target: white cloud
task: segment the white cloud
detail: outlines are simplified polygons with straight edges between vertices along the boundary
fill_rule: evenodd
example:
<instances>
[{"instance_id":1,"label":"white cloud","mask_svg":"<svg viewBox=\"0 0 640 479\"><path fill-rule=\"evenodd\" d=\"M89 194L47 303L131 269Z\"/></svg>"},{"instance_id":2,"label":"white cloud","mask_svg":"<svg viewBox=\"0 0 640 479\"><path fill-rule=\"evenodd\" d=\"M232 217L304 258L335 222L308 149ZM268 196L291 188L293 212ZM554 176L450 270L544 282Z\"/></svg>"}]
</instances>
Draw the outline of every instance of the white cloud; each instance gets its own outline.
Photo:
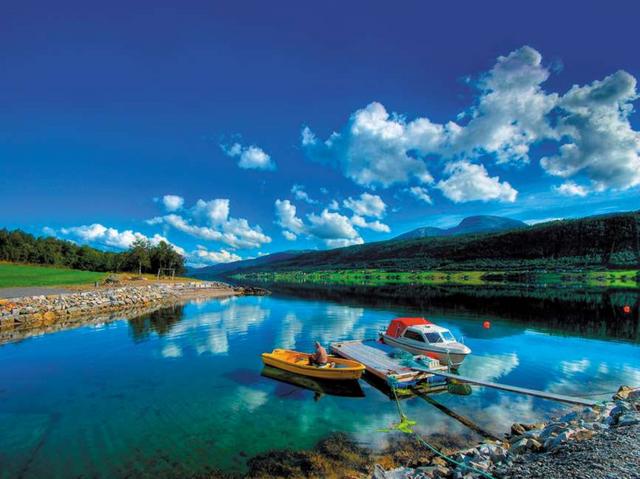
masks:
<instances>
[{"instance_id":1,"label":"white cloud","mask_svg":"<svg viewBox=\"0 0 640 479\"><path fill-rule=\"evenodd\" d=\"M200 265L208 265L238 261L242 260L242 257L236 254L223 249L216 251L209 251L205 246L198 245L196 250L189 255L189 262Z\"/></svg>"},{"instance_id":2,"label":"white cloud","mask_svg":"<svg viewBox=\"0 0 640 479\"><path fill-rule=\"evenodd\" d=\"M276 166L269 155L261 148L254 145L248 146L244 146L237 142L229 146L221 145L222 150L230 157L235 158L239 158L238 167L245 169L276 170Z\"/></svg>"},{"instance_id":3,"label":"white cloud","mask_svg":"<svg viewBox=\"0 0 640 479\"><path fill-rule=\"evenodd\" d=\"M170 245L181 255L185 256L185 249L173 244L163 236L156 234L150 237L138 232L130 230L119 231L118 229L104 226L98 223L89 225L84 225L65 228L61 228L58 232L50 228L49 231L56 236L69 237L79 242L89 244L118 249L128 249L137 240L144 240L148 241L153 245L164 242Z\"/></svg>"},{"instance_id":4,"label":"white cloud","mask_svg":"<svg viewBox=\"0 0 640 479\"><path fill-rule=\"evenodd\" d=\"M466 125L460 125L452 121L440 125L423 116L407 122L401 115L389 114L382 104L374 102L352 114L345 128L340 132L334 132L322 143L307 126L302 130L302 145L308 156L315 160L326 161L338 165L347 177L364 186L389 186L396 183L404 183L416 176L421 183L433 182L423 159L430 155L448 157L462 156L469 158L485 154L493 155L498 163L519 162L528 161L529 145L543 138L555 138L556 134L549 125L546 117L557 104L557 94L545 94L540 85L549 77L549 70L542 65L542 56L535 49L525 46L497 59L494 67L480 78L477 84L480 93L476 104L460 117L470 119Z\"/></svg>"},{"instance_id":5,"label":"white cloud","mask_svg":"<svg viewBox=\"0 0 640 479\"><path fill-rule=\"evenodd\" d=\"M381 218L385 215L387 206L380 196L374 195L367 193L363 193L356 200L350 197L342 203L347 208L351 209L357 215L376 218Z\"/></svg>"},{"instance_id":6,"label":"white cloud","mask_svg":"<svg viewBox=\"0 0 640 479\"><path fill-rule=\"evenodd\" d=\"M289 241L294 241L297 239L297 235L291 232L292 231L283 230L282 233L286 240L287 239Z\"/></svg>"},{"instance_id":7,"label":"white cloud","mask_svg":"<svg viewBox=\"0 0 640 479\"><path fill-rule=\"evenodd\" d=\"M414 178L423 183L431 182L432 178L423 161L412 154L419 155L440 147L445 133L445 127L432 124L428 119L420 118L408 123L403 118L389 115L384 106L378 102L374 102L352 114L347 125L341 133L333 132L326 141L321 142L309 128L305 127L302 132L302 146L308 156L317 161L327 162L340 168L347 177L364 186L379 186L387 187L396 183L402 183Z\"/></svg>"},{"instance_id":8,"label":"white cloud","mask_svg":"<svg viewBox=\"0 0 640 479\"><path fill-rule=\"evenodd\" d=\"M291 193L293 194L295 199L306 202L310 204L317 204L318 201L311 199L308 194L305 190L303 185L296 184L295 183L291 189Z\"/></svg>"},{"instance_id":9,"label":"white cloud","mask_svg":"<svg viewBox=\"0 0 640 479\"><path fill-rule=\"evenodd\" d=\"M362 217L354 214L351 218L326 208L319 214L314 213L308 214L306 223L297 216L297 208L290 201L277 199L275 203L276 215L276 223L283 228L283 236L288 240L292 241L297 239L300 234L312 238L322 240L327 247L339 247L364 243L355 227L367 228L379 232L388 232L390 227L378 221L368 222Z\"/></svg>"},{"instance_id":10,"label":"white cloud","mask_svg":"<svg viewBox=\"0 0 640 479\"><path fill-rule=\"evenodd\" d=\"M263 232L260 226L251 226L246 219L230 217L230 201L226 199L216 199L208 201L199 199L192 208L184 210L181 215L173 214L153 218L147 221L148 224L165 224L191 236L205 240L221 242L233 248L256 248L271 242L271 238Z\"/></svg>"},{"instance_id":11,"label":"white cloud","mask_svg":"<svg viewBox=\"0 0 640 479\"><path fill-rule=\"evenodd\" d=\"M437 186L443 193L449 199L456 203L472 201L483 201L496 200L508 202L514 202L517 196L517 191L507 182L500 182L499 177L489 177L487 170L483 165L474 164L464 160L457 162L448 164L444 171L450 175L447 179L438 181Z\"/></svg>"},{"instance_id":12,"label":"white cloud","mask_svg":"<svg viewBox=\"0 0 640 479\"><path fill-rule=\"evenodd\" d=\"M169 212L173 212L178 210L183 207L184 202L184 198L176 195L163 195L162 202L165 208Z\"/></svg>"},{"instance_id":13,"label":"white cloud","mask_svg":"<svg viewBox=\"0 0 640 479\"><path fill-rule=\"evenodd\" d=\"M349 218L338 213L324 209L320 215L312 214L308 215L309 225L308 230L309 234L321 239L328 240L335 240L340 239L351 240L355 240L360 237L352 224Z\"/></svg>"},{"instance_id":14,"label":"white cloud","mask_svg":"<svg viewBox=\"0 0 640 479\"><path fill-rule=\"evenodd\" d=\"M589 192L587 188L572 181L567 181L553 189L563 196L572 196L585 197Z\"/></svg>"},{"instance_id":15,"label":"white cloud","mask_svg":"<svg viewBox=\"0 0 640 479\"><path fill-rule=\"evenodd\" d=\"M294 236L303 232L305 228L302 220L296 216L297 212L296 206L292 204L289 200L282 200L278 199L275 201L276 215L276 223ZM286 238L291 240L291 235Z\"/></svg>"},{"instance_id":16,"label":"white cloud","mask_svg":"<svg viewBox=\"0 0 640 479\"><path fill-rule=\"evenodd\" d=\"M542 65L542 58L539 52L527 46L523 46L506 56L500 56L492 69L480 78L478 85L480 92L478 103L465 115L472 117L467 125L463 127L450 144L451 153L461 153L468 157L484 154L494 154L498 163L519 162L528 162L529 145L542 138L554 138L555 134L547 122L546 115L555 107L557 100L557 94L547 95L539 86L549 78L549 70Z\"/></svg>"},{"instance_id":17,"label":"white cloud","mask_svg":"<svg viewBox=\"0 0 640 479\"><path fill-rule=\"evenodd\" d=\"M405 190L418 200L428 204L433 204L433 201L426 188L419 186L414 186Z\"/></svg>"},{"instance_id":18,"label":"white cloud","mask_svg":"<svg viewBox=\"0 0 640 479\"><path fill-rule=\"evenodd\" d=\"M541 53L530 47L524 46L498 58L493 67L475 82L478 94L474 104L457 117L459 122L434 123L426 117L419 117L410 121L401 115L389 112L381 103L373 102L351 114L345 126L322 141L306 126L302 132L302 147L309 158L334 165L357 184L369 187L387 187L417 178L419 183L428 184L434 182L429 170L434 170L439 163L435 161L427 168L427 161L441 159L445 160L444 175L461 165L477 165L473 168L487 168L478 160L491 161L499 165L513 163L521 165L530 161L531 146L544 140L558 144L557 153L545 156L540 161L541 167L549 174L564 178L580 175L592 182L585 192L631 188L640 185L640 132L634 130L629 120L637 95L635 78L627 72L619 71L603 79L584 86L574 86L564 96L543 90L542 86L550 76L550 69L543 65ZM498 194L482 195L482 200L515 201L515 190L505 181ZM427 202L428 194L421 195L416 189L414 196ZM454 195L462 200L470 195L458 192ZM439 185L446 187L449 181L440 179ZM495 192L497 181L488 190ZM486 173L483 185L489 186Z\"/></svg>"},{"instance_id":19,"label":"white cloud","mask_svg":"<svg viewBox=\"0 0 640 479\"><path fill-rule=\"evenodd\" d=\"M558 217L550 217L552 218L532 219L524 220L525 223L529 225L534 225L555 221L560 221L564 220L564 218Z\"/></svg>"},{"instance_id":20,"label":"white cloud","mask_svg":"<svg viewBox=\"0 0 640 479\"><path fill-rule=\"evenodd\" d=\"M364 240L360 237L352 238L329 239L325 240L325 244L330 248L340 248L354 245L363 244Z\"/></svg>"},{"instance_id":21,"label":"white cloud","mask_svg":"<svg viewBox=\"0 0 640 479\"><path fill-rule=\"evenodd\" d=\"M563 113L559 121L558 131L570 141L561 146L557 155L542 158L541 164L546 171L552 175L567 178L579 173L587 176L592 182L595 190L613 189L626 189L640 185L640 133L633 130L628 117L633 112L632 102L639 98L636 89L636 79L625 71L619 71L614 74L585 86L574 86L560 99L559 106Z\"/></svg>"},{"instance_id":22,"label":"white cloud","mask_svg":"<svg viewBox=\"0 0 640 479\"><path fill-rule=\"evenodd\" d=\"M230 213L230 199L216 199L208 201L199 199L191 210L191 215L195 220L206 222L212 225L220 225L227 221Z\"/></svg>"},{"instance_id":23,"label":"white cloud","mask_svg":"<svg viewBox=\"0 0 640 479\"><path fill-rule=\"evenodd\" d=\"M361 216L357 215L353 215L351 218L351 223L355 226L363 228L370 229L377 232L390 232L390 227L383 223L378 220L371 222L367 222L365 218Z\"/></svg>"}]
</instances>

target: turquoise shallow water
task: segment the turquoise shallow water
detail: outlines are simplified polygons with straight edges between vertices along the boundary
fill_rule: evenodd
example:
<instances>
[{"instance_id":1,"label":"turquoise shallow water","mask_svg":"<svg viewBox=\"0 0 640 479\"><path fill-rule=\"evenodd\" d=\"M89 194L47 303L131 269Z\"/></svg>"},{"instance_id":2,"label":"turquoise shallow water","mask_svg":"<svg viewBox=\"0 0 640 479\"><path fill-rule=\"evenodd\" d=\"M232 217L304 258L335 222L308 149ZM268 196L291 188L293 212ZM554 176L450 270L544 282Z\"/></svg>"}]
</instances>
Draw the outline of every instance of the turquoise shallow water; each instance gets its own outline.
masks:
<instances>
[{"instance_id":1,"label":"turquoise shallow water","mask_svg":"<svg viewBox=\"0 0 640 479\"><path fill-rule=\"evenodd\" d=\"M139 319L77 328L0 346L0 477L73 477L172 476L206 472L209 468L243 470L248 457L275 448L308 448L333 431L344 431L374 448L383 445L389 436L378 431L397 419L395 407L388 397L362 380L363 398L322 395L261 376L260 353L276 347L310 350L315 339L327 343L334 340L372 337L396 315L416 313L397 306L372 308L317 300L306 300L277 297L242 297L233 299L200 301ZM574 333L529 327L485 314L439 310L424 313L462 337L474 352L461 369L461 374L565 394L595 394L615 390L621 384L640 385L640 348L637 342L582 337ZM556 403L475 387L471 396L439 395L435 399L498 435L505 431L513 421L535 421L559 411ZM418 431L473 436L465 427L417 397L404 402L408 415L419 422ZM484 320L492 321L490 330L481 328Z\"/></svg>"}]
</instances>

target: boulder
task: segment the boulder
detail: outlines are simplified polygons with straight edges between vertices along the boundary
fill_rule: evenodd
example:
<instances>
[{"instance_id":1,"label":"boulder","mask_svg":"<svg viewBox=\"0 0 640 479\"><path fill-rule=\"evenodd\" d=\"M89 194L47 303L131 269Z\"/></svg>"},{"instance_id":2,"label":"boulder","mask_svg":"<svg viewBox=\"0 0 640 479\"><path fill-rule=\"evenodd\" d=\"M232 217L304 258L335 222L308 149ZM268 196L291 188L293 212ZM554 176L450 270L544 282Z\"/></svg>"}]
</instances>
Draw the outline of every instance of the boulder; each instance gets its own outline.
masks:
<instances>
[{"instance_id":1,"label":"boulder","mask_svg":"<svg viewBox=\"0 0 640 479\"><path fill-rule=\"evenodd\" d=\"M572 436L573 440L579 441L592 438L596 433L592 430L586 429L580 429L575 432Z\"/></svg>"},{"instance_id":2,"label":"boulder","mask_svg":"<svg viewBox=\"0 0 640 479\"><path fill-rule=\"evenodd\" d=\"M621 427L624 426L628 426L638 424L640 423L640 415L637 413L625 413L618 417L617 422L617 426Z\"/></svg>"},{"instance_id":3,"label":"boulder","mask_svg":"<svg viewBox=\"0 0 640 479\"><path fill-rule=\"evenodd\" d=\"M510 452L514 454L519 454L524 452L527 450L528 446L529 439L525 438L521 438L513 444L512 445L510 449Z\"/></svg>"}]
</instances>

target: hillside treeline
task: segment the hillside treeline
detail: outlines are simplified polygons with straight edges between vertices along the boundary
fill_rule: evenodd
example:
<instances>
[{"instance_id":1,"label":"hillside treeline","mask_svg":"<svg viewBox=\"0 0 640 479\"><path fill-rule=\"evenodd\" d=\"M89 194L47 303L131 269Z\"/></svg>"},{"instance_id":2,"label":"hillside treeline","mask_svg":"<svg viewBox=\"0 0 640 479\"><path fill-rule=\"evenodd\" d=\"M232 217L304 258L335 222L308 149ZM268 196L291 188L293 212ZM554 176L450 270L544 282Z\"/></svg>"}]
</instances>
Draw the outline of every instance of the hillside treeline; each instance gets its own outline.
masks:
<instances>
[{"instance_id":1,"label":"hillside treeline","mask_svg":"<svg viewBox=\"0 0 640 479\"><path fill-rule=\"evenodd\" d=\"M184 258L175 251L171 246L164 242L153 245L143 240L137 240L128 251L120 252L108 252L51 237L37 237L19 230L10 231L6 229L0 229L0 261L48 265L83 270L106 272L139 272L156 273L159 268L174 268L177 275L184 272Z\"/></svg>"},{"instance_id":2,"label":"hillside treeline","mask_svg":"<svg viewBox=\"0 0 640 479\"><path fill-rule=\"evenodd\" d=\"M380 242L300 255L288 260L275 262L263 267L250 268L242 271L270 271L380 268L389 271L405 271L431 269L464 269L468 270L507 269L544 269L592 267L636 267L640 265L640 212L591 217L575 220L558 221L506 232L450 237Z\"/></svg>"}]
</instances>

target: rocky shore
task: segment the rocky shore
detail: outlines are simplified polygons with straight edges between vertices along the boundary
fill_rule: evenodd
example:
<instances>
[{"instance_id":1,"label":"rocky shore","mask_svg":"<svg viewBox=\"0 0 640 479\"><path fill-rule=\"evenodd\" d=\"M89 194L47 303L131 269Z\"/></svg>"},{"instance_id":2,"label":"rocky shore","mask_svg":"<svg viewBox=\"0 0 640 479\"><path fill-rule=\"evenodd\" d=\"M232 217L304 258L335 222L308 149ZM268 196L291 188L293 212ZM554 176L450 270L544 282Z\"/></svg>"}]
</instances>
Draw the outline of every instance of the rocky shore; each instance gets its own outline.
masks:
<instances>
[{"instance_id":1,"label":"rocky shore","mask_svg":"<svg viewBox=\"0 0 640 479\"><path fill-rule=\"evenodd\" d=\"M429 463L416 467L401 467L387 470L377 465L372 477L376 479L425 479L429 478L464 479L488 478L515 479L535 478L554 479L580 478L585 479L636 479L640 477L640 390L622 386L612 400L593 408L589 407L573 410L549 423L525 424L514 424L503 442L489 442L449 455L458 465L436 456Z\"/></svg>"},{"instance_id":2,"label":"rocky shore","mask_svg":"<svg viewBox=\"0 0 640 479\"><path fill-rule=\"evenodd\" d=\"M24 297L17 299L0 299L0 333L9 330L23 330L62 323L67 323L75 319L131 310L147 310L182 301L198 298L209 298L242 295L266 294L265 290L253 288L234 287L222 282L193 281L193 282L155 283L147 285L131 285L108 287L100 287L87 291L41 296Z\"/></svg>"}]
</instances>

